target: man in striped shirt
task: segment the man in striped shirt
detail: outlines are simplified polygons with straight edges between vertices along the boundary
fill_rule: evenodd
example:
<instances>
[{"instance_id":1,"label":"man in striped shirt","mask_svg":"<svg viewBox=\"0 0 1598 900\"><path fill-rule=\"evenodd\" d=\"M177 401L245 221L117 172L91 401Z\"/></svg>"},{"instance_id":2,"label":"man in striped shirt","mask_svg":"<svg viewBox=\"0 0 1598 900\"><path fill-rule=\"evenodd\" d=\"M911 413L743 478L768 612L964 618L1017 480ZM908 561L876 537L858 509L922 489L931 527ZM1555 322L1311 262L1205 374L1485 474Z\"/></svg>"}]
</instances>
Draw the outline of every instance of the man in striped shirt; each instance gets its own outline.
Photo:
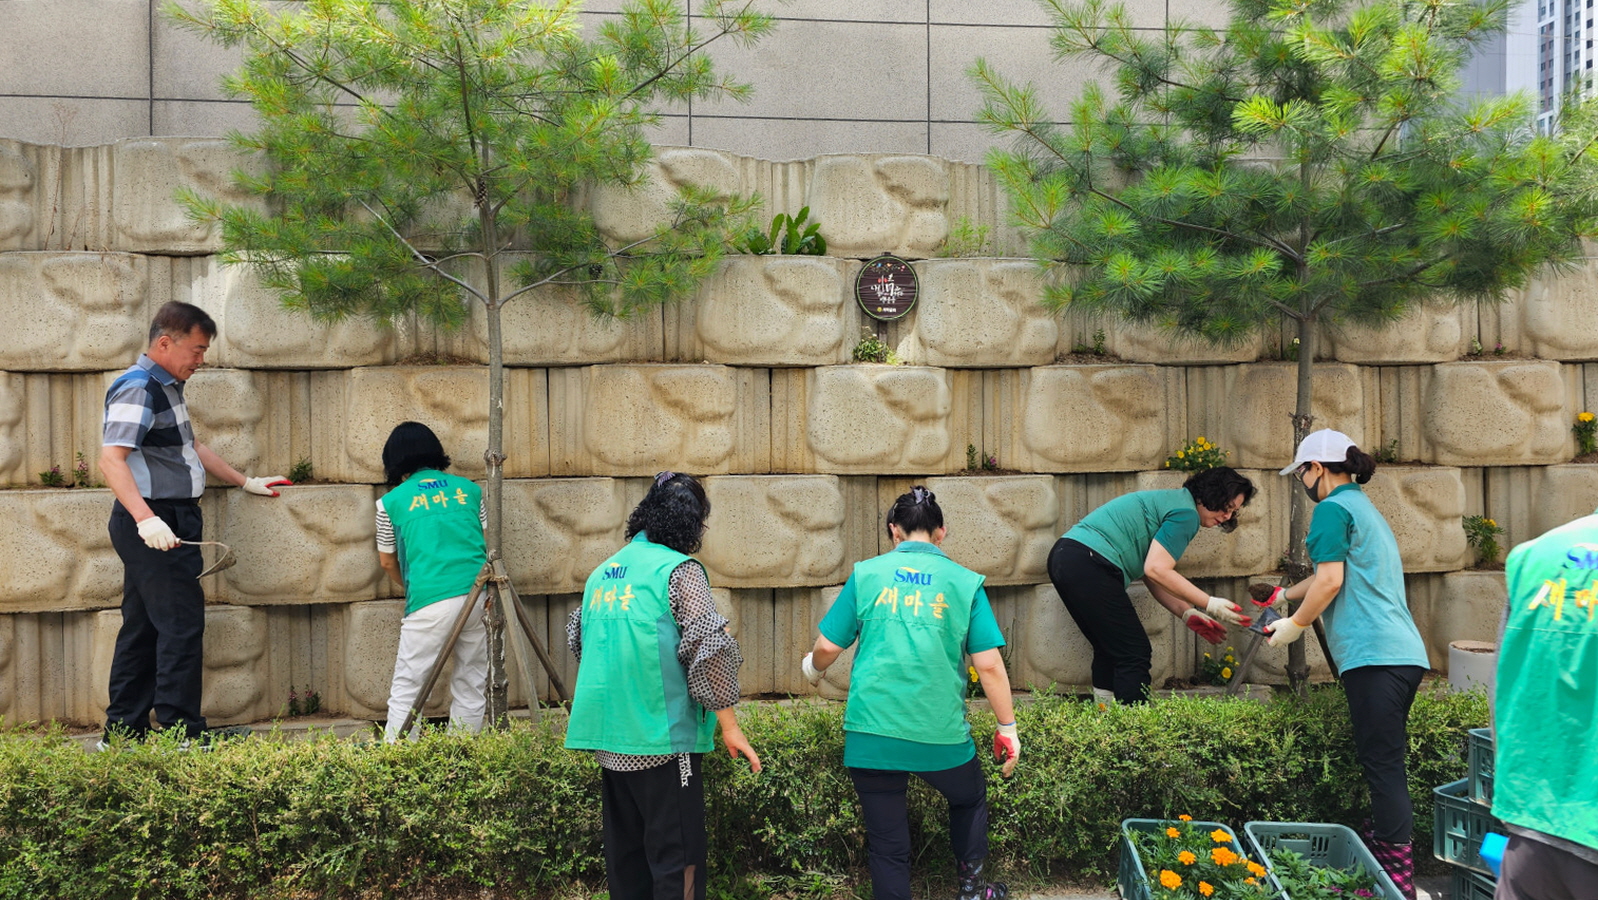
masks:
<instances>
[{"instance_id":1,"label":"man in striped shirt","mask_svg":"<svg viewBox=\"0 0 1598 900\"><path fill-rule=\"evenodd\" d=\"M184 384L201 365L218 328L200 307L171 301L160 308L153 319L146 353L114 382L107 392L100 469L115 498L108 527L113 546L124 564L123 623L118 635L110 675L106 739L117 733L138 739L149 731L151 711L161 729L179 728L191 739L202 735L207 725L201 709L205 596L197 578L203 566L199 548L182 542L202 540L201 498L207 473L256 495L276 497L273 486L290 483L279 477L248 478L195 439L183 396Z\"/></svg>"}]
</instances>

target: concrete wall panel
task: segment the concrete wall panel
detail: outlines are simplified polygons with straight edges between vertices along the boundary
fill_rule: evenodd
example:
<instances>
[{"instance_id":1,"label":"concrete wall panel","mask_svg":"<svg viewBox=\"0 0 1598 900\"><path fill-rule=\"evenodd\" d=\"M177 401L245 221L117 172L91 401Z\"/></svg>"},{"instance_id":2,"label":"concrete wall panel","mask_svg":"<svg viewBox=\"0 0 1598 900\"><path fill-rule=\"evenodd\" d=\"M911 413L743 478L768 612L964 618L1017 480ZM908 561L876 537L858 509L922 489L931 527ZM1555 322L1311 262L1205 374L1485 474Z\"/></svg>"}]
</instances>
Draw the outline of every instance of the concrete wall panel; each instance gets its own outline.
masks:
<instances>
[{"instance_id":1,"label":"concrete wall panel","mask_svg":"<svg viewBox=\"0 0 1598 900\"><path fill-rule=\"evenodd\" d=\"M988 585L1029 585L1048 580L1046 565L1048 552L1061 532L1059 499L1051 477L1044 475L1018 475L1010 476L956 476L925 479L925 485L936 494L949 531L942 548L955 561L986 576ZM889 508L896 497L912 487L911 479L879 479L880 506Z\"/></svg>"},{"instance_id":2,"label":"concrete wall panel","mask_svg":"<svg viewBox=\"0 0 1598 900\"><path fill-rule=\"evenodd\" d=\"M232 182L232 171L252 165L226 141L173 138L151 139L118 142L113 155L114 215L119 239L118 249L184 255L211 253L220 249L220 228L212 223L194 223L174 197L178 189L191 189L227 203L261 206L259 201L238 189Z\"/></svg>"},{"instance_id":3,"label":"concrete wall panel","mask_svg":"<svg viewBox=\"0 0 1598 900\"><path fill-rule=\"evenodd\" d=\"M855 338L848 325L854 321L852 291L859 263L831 257L769 256L739 256L726 259L718 273L706 281L695 298L667 311L667 319L675 325L671 356L676 359L748 366L805 366L842 364L850 360Z\"/></svg>"},{"instance_id":4,"label":"concrete wall panel","mask_svg":"<svg viewBox=\"0 0 1598 900\"><path fill-rule=\"evenodd\" d=\"M374 490L366 485L318 485L281 488L278 498L263 498L238 490L223 490L215 497L220 509L219 539L234 548L239 564L215 576L219 583L209 593L210 599L244 606L316 602L322 603L367 600L377 596L382 575L376 560Z\"/></svg>"},{"instance_id":5,"label":"concrete wall panel","mask_svg":"<svg viewBox=\"0 0 1598 900\"><path fill-rule=\"evenodd\" d=\"M730 587L791 587L837 584L845 580L845 508L840 479L832 476L730 476L705 479L705 487L712 509L703 548L697 556L706 566L712 585Z\"/></svg>"},{"instance_id":6,"label":"concrete wall panel","mask_svg":"<svg viewBox=\"0 0 1598 900\"><path fill-rule=\"evenodd\" d=\"M1404 570L1410 573L1448 571L1465 567L1472 563L1460 519L1465 513L1465 490L1459 469L1444 467L1415 467L1381 466L1364 490L1390 525L1398 542Z\"/></svg>"},{"instance_id":7,"label":"concrete wall panel","mask_svg":"<svg viewBox=\"0 0 1598 900\"><path fill-rule=\"evenodd\" d=\"M1520 339L1517 349L1547 359L1573 361L1598 359L1598 274L1588 265L1562 276L1548 273L1532 281L1528 287L1513 298L1513 309L1520 313Z\"/></svg>"},{"instance_id":8,"label":"concrete wall panel","mask_svg":"<svg viewBox=\"0 0 1598 900\"><path fill-rule=\"evenodd\" d=\"M393 330L359 316L332 325L318 322L305 312L285 309L276 295L264 288L251 270L241 266L226 267L215 257L205 257L185 267L185 282L174 286L174 296L205 308L217 320L219 331L207 358L210 364L237 368L307 370L375 365L394 361L397 340Z\"/></svg>"},{"instance_id":9,"label":"concrete wall panel","mask_svg":"<svg viewBox=\"0 0 1598 900\"><path fill-rule=\"evenodd\" d=\"M1041 689L1051 686L1083 690L1091 686L1092 649L1065 609L1051 585L1039 585L1017 613L1017 649L1011 654L1011 679L1017 685ZM1152 598L1139 581L1128 591L1153 647L1152 680L1156 687L1173 675L1185 676L1194 671L1198 654L1193 635Z\"/></svg>"},{"instance_id":10,"label":"concrete wall panel","mask_svg":"<svg viewBox=\"0 0 1598 900\"><path fill-rule=\"evenodd\" d=\"M949 232L946 208L950 198L949 164L943 160L928 156L834 155L816 158L811 176L809 204L813 221L819 222L831 255L863 259L886 253L914 258L933 255Z\"/></svg>"},{"instance_id":11,"label":"concrete wall panel","mask_svg":"<svg viewBox=\"0 0 1598 900\"><path fill-rule=\"evenodd\" d=\"M1410 609L1427 649L1431 667L1446 674L1448 670L1449 645L1456 640L1497 641L1499 622L1505 608L1507 591L1503 571L1483 570L1406 577L1406 589Z\"/></svg>"},{"instance_id":12,"label":"concrete wall panel","mask_svg":"<svg viewBox=\"0 0 1598 900\"><path fill-rule=\"evenodd\" d=\"M607 187L595 192L590 201L590 211L599 230L612 245L619 246L647 239L659 228L670 224L672 220L671 206L684 187L697 187L731 195L744 192L734 155L714 150L678 147L658 149L647 170L647 176L643 184L631 189Z\"/></svg>"},{"instance_id":13,"label":"concrete wall panel","mask_svg":"<svg viewBox=\"0 0 1598 900\"><path fill-rule=\"evenodd\" d=\"M1547 361L1470 362L1445 363L1432 367L1421 402L1420 421L1425 458L1444 465L1518 465L1559 463L1571 458L1573 444L1570 427L1574 415L1569 413L1559 363Z\"/></svg>"},{"instance_id":14,"label":"concrete wall panel","mask_svg":"<svg viewBox=\"0 0 1598 900\"><path fill-rule=\"evenodd\" d=\"M0 352L0 367L12 371L100 371L123 367L136 358L145 346L149 315L149 267L145 257L122 253L60 253L26 252L0 254L0 317L10 324L11 338Z\"/></svg>"},{"instance_id":15,"label":"concrete wall panel","mask_svg":"<svg viewBox=\"0 0 1598 900\"><path fill-rule=\"evenodd\" d=\"M1037 472L1124 471L1152 468L1165 458L1170 438L1166 415L1176 394L1170 371L1148 366L1085 366L1063 365L999 372L996 386L990 377L988 390L990 397L995 389L1014 398L997 401L1015 410L1012 416L999 415L999 465Z\"/></svg>"},{"instance_id":16,"label":"concrete wall panel","mask_svg":"<svg viewBox=\"0 0 1598 900\"><path fill-rule=\"evenodd\" d=\"M1531 496L1529 525L1522 533L1510 535L1515 543L1531 539L1551 529L1592 513L1598 508L1598 465L1586 464L1565 464L1530 470L1534 475L1535 487Z\"/></svg>"},{"instance_id":17,"label":"concrete wall panel","mask_svg":"<svg viewBox=\"0 0 1598 900\"><path fill-rule=\"evenodd\" d=\"M899 344L898 355L911 364L951 367L987 367L1045 365L1054 361L1059 337L1058 321L1041 303L1041 272L1033 260L941 259L916 263L921 289L908 338Z\"/></svg>"},{"instance_id":18,"label":"concrete wall panel","mask_svg":"<svg viewBox=\"0 0 1598 900\"><path fill-rule=\"evenodd\" d=\"M971 386L979 383L963 373L938 368L872 365L855 365L773 372L773 415L772 468L788 471L817 471L830 474L925 473L953 472L964 466L965 429L980 422L980 409L971 405Z\"/></svg>"},{"instance_id":19,"label":"concrete wall panel","mask_svg":"<svg viewBox=\"0 0 1598 900\"><path fill-rule=\"evenodd\" d=\"M8 560L5 577L0 579L0 613L99 609L118 606L121 602L122 566L111 546L105 525L113 502L108 490L37 489L0 492L0 556Z\"/></svg>"},{"instance_id":20,"label":"concrete wall panel","mask_svg":"<svg viewBox=\"0 0 1598 900\"><path fill-rule=\"evenodd\" d=\"M1366 364L1407 364L1452 361L1469 352L1472 339L1476 337L1474 304L1453 306L1417 306L1398 321L1374 327L1349 324L1334 324L1324 329L1325 353L1342 362Z\"/></svg>"},{"instance_id":21,"label":"concrete wall panel","mask_svg":"<svg viewBox=\"0 0 1598 900\"><path fill-rule=\"evenodd\" d=\"M608 478L535 479L505 481L505 554L508 570L519 591L527 595L580 593L589 574L622 546L625 522L632 509L623 480Z\"/></svg>"},{"instance_id":22,"label":"concrete wall panel","mask_svg":"<svg viewBox=\"0 0 1598 900\"><path fill-rule=\"evenodd\" d=\"M41 473L57 467L64 476L72 476L77 454L82 453L90 468L91 480L98 479L98 456L101 445L105 391L117 373L61 374L0 373L0 484L41 484Z\"/></svg>"},{"instance_id":23,"label":"concrete wall panel","mask_svg":"<svg viewBox=\"0 0 1598 900\"><path fill-rule=\"evenodd\" d=\"M1294 450L1291 419L1296 400L1297 363L1262 363L1189 370L1188 377L1188 433L1181 441L1203 434L1213 443L1230 452L1229 466L1255 468L1278 468L1291 462ZM1313 400L1314 428L1333 428L1347 434L1367 449L1376 445L1367 429L1375 423L1365 414L1364 395L1371 389L1369 372L1350 365L1316 364L1313 374Z\"/></svg>"}]
</instances>

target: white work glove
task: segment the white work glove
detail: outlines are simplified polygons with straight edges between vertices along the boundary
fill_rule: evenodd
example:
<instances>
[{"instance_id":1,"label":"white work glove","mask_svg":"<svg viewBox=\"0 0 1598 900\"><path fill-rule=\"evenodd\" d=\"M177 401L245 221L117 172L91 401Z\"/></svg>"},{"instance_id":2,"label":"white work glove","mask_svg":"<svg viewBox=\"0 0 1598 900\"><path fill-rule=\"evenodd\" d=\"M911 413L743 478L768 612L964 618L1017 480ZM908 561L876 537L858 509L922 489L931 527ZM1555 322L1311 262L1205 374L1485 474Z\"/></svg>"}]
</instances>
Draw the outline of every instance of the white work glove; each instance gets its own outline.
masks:
<instances>
[{"instance_id":1,"label":"white work glove","mask_svg":"<svg viewBox=\"0 0 1598 900\"><path fill-rule=\"evenodd\" d=\"M996 761L1003 763L1001 773L1005 778L1011 775L1021 754L1021 748L1016 722L998 724L993 740L993 749Z\"/></svg>"},{"instance_id":2,"label":"white work glove","mask_svg":"<svg viewBox=\"0 0 1598 900\"><path fill-rule=\"evenodd\" d=\"M1297 624L1291 617L1284 617L1264 627L1270 635L1268 643L1271 647L1285 646L1294 642L1300 637L1307 627Z\"/></svg>"},{"instance_id":3,"label":"white work glove","mask_svg":"<svg viewBox=\"0 0 1598 900\"><path fill-rule=\"evenodd\" d=\"M801 665L804 676L812 686L818 686L823 679L825 670L816 668L813 663L813 653L808 653L803 657Z\"/></svg>"},{"instance_id":4,"label":"white work glove","mask_svg":"<svg viewBox=\"0 0 1598 900\"><path fill-rule=\"evenodd\" d=\"M279 493L271 489L272 487L293 484L289 480L280 476L265 476L263 477L248 477L243 486L243 490L249 493L261 496L278 497Z\"/></svg>"},{"instance_id":5,"label":"white work glove","mask_svg":"<svg viewBox=\"0 0 1598 900\"><path fill-rule=\"evenodd\" d=\"M157 516L152 516L138 522L137 527L140 537L148 547L165 552L179 546L179 540L164 520Z\"/></svg>"},{"instance_id":6,"label":"white work glove","mask_svg":"<svg viewBox=\"0 0 1598 900\"><path fill-rule=\"evenodd\" d=\"M1242 607L1224 598L1212 596L1207 600L1206 611L1211 617L1228 624L1241 627L1246 627L1252 623L1252 618L1242 614Z\"/></svg>"}]
</instances>

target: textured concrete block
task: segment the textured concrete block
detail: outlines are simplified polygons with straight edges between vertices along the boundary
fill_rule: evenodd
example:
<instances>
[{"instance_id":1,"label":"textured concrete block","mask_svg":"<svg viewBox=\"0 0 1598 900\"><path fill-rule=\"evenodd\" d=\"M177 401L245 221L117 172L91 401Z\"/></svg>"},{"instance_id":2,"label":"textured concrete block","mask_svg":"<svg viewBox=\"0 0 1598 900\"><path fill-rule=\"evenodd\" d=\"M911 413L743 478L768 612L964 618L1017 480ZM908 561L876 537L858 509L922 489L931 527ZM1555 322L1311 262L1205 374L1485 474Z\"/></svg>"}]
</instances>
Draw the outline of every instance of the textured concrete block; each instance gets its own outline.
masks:
<instances>
[{"instance_id":1,"label":"textured concrete block","mask_svg":"<svg viewBox=\"0 0 1598 900\"><path fill-rule=\"evenodd\" d=\"M1390 525L1398 542L1404 570L1409 573L1447 571L1466 567L1471 561L1461 523L1465 510L1465 488L1457 468L1381 466L1364 490Z\"/></svg>"},{"instance_id":2,"label":"textured concrete block","mask_svg":"<svg viewBox=\"0 0 1598 900\"><path fill-rule=\"evenodd\" d=\"M1231 453L1227 463L1235 467L1277 469L1292 461L1294 449L1291 419L1296 400L1297 363L1260 363L1188 370L1187 433L1178 442L1200 434ZM1313 370L1312 401L1315 429L1330 428L1342 431L1368 450L1378 445L1368 428L1375 428L1375 416L1367 417L1363 401L1367 390L1374 392L1374 373L1351 365L1317 364Z\"/></svg>"},{"instance_id":3,"label":"textured concrete block","mask_svg":"<svg viewBox=\"0 0 1598 900\"><path fill-rule=\"evenodd\" d=\"M941 548L955 561L986 576L987 585L1035 584L1047 580L1046 561L1049 550L1062 531L1059 499L1052 478L1044 475L1019 475L1011 476L956 476L925 479L925 485L936 494L949 532ZM879 479L879 507L888 508L896 497L913 486L908 479ZM890 547L884 538L883 552Z\"/></svg>"},{"instance_id":4,"label":"textured concrete block","mask_svg":"<svg viewBox=\"0 0 1598 900\"><path fill-rule=\"evenodd\" d=\"M1228 535L1219 528L1201 528L1179 560L1177 569L1188 578L1222 578L1245 577L1274 569L1288 544L1288 497L1283 480L1275 471L1243 470L1242 474L1255 484L1258 492L1240 514L1238 528ZM1163 471L1138 473L1137 490L1179 489L1192 473ZM1243 597L1230 598L1241 603Z\"/></svg>"},{"instance_id":5,"label":"textured concrete block","mask_svg":"<svg viewBox=\"0 0 1598 900\"><path fill-rule=\"evenodd\" d=\"M772 467L783 471L817 471L831 474L922 473L953 472L964 466L964 446L977 435L965 433L964 428L980 425L980 412L971 395L978 375L935 368L871 365L853 365L773 372L773 411Z\"/></svg>"},{"instance_id":6,"label":"textured concrete block","mask_svg":"<svg viewBox=\"0 0 1598 900\"><path fill-rule=\"evenodd\" d=\"M1472 362L1443 363L1432 368L1420 410L1424 458L1441 464L1466 466L1551 464L1569 460L1574 446L1559 363L1538 361Z\"/></svg>"},{"instance_id":7,"label":"textured concrete block","mask_svg":"<svg viewBox=\"0 0 1598 900\"><path fill-rule=\"evenodd\" d=\"M1396 322L1375 326L1334 323L1323 329L1325 353L1342 362L1366 364L1403 364L1451 361L1469 352L1471 341L1476 335L1474 304L1451 306L1416 306Z\"/></svg>"},{"instance_id":8,"label":"textured concrete block","mask_svg":"<svg viewBox=\"0 0 1598 900\"><path fill-rule=\"evenodd\" d=\"M1233 345L1216 345L1197 339L1180 336L1157 324L1140 324L1121 321L1106 322L1081 316L1078 321L1071 321L1072 328L1062 330L1060 353L1067 353L1081 346L1094 347L1094 333L1102 328L1105 336L1105 349L1129 362L1169 365L1210 365L1253 362L1259 360L1264 352L1265 336L1261 333L1251 334Z\"/></svg>"},{"instance_id":9,"label":"textured concrete block","mask_svg":"<svg viewBox=\"0 0 1598 900\"><path fill-rule=\"evenodd\" d=\"M1064 607L1051 585L1039 585L1016 615L1017 627L1011 659L1011 676L1013 684L1041 689L1051 686L1081 688L1091 686L1092 649ZM1153 648L1151 672L1153 685L1157 686L1173 675L1185 676L1193 671L1197 660L1196 638L1154 600L1139 581L1128 591Z\"/></svg>"},{"instance_id":10,"label":"textured concrete block","mask_svg":"<svg viewBox=\"0 0 1598 900\"><path fill-rule=\"evenodd\" d=\"M598 229L612 245L620 246L647 239L660 227L672 221L671 204L678 198L682 188L692 186L714 190L728 195L741 193L743 189L736 157L732 154L710 149L678 147L658 149L647 170L647 177L642 185L629 189L608 186L593 192L589 208Z\"/></svg>"},{"instance_id":11,"label":"textured concrete block","mask_svg":"<svg viewBox=\"0 0 1598 900\"><path fill-rule=\"evenodd\" d=\"M207 368L195 373L185 385L185 395L197 440L207 445L238 470L254 474L266 474L257 471L268 456L269 431L264 425L271 399L260 383L257 373L241 369Z\"/></svg>"},{"instance_id":12,"label":"textured concrete block","mask_svg":"<svg viewBox=\"0 0 1598 900\"><path fill-rule=\"evenodd\" d=\"M1520 340L1518 349L1546 359L1569 360L1598 360L1598 272L1589 261L1582 268L1567 274L1544 274L1515 296L1512 305L1520 314Z\"/></svg>"},{"instance_id":13,"label":"textured concrete block","mask_svg":"<svg viewBox=\"0 0 1598 900\"><path fill-rule=\"evenodd\" d=\"M789 587L836 584L846 578L844 525L846 512L840 479L832 476L730 476L705 479L705 488L713 508L700 557L713 585L729 587Z\"/></svg>"},{"instance_id":14,"label":"textured concrete block","mask_svg":"<svg viewBox=\"0 0 1598 900\"><path fill-rule=\"evenodd\" d=\"M1041 304L1041 273L1035 261L1016 259L947 259L922 261L916 264L921 294L912 318L910 335L898 347L899 356L911 364L953 367L997 367L1047 365L1055 359L1060 330L1055 316Z\"/></svg>"},{"instance_id":15,"label":"textured concrete block","mask_svg":"<svg viewBox=\"0 0 1598 900\"><path fill-rule=\"evenodd\" d=\"M220 231L214 224L192 222L174 197L179 188L188 188L229 203L261 206L260 201L234 187L231 172L257 164L237 152L226 141L179 138L146 138L118 142L113 155L113 213L120 245L116 249L183 255L211 253L220 248Z\"/></svg>"},{"instance_id":16,"label":"textured concrete block","mask_svg":"<svg viewBox=\"0 0 1598 900\"><path fill-rule=\"evenodd\" d=\"M101 444L105 390L117 373L65 374L29 374L0 372L0 484L40 484L40 474L57 466L62 474L71 477L78 452L83 454L90 468L91 480L99 478L97 462Z\"/></svg>"},{"instance_id":17,"label":"textured concrete block","mask_svg":"<svg viewBox=\"0 0 1598 900\"><path fill-rule=\"evenodd\" d=\"M398 646L400 626L404 615L404 600L375 600L367 602L352 604L346 608L342 652L342 676L345 697L350 713L357 716L378 719L386 718L388 697ZM434 689L433 699L448 694L448 681Z\"/></svg>"},{"instance_id":18,"label":"textured concrete block","mask_svg":"<svg viewBox=\"0 0 1598 900\"><path fill-rule=\"evenodd\" d=\"M360 601L375 598L382 575L376 561L374 489L363 485L315 485L282 488L278 498L262 498L234 489L220 492L219 539L235 549L239 564L219 574L212 599L243 605L293 604Z\"/></svg>"},{"instance_id":19,"label":"textured concrete block","mask_svg":"<svg viewBox=\"0 0 1598 900\"><path fill-rule=\"evenodd\" d=\"M411 419L430 426L452 458L452 471L477 479L486 472L481 453L487 448L488 388L486 368L455 366L409 366L356 369L315 375L311 386L313 454L320 477L347 482L382 483L381 449L394 426ZM506 470L509 475L531 474L527 448L536 455L539 444L517 426L518 407L512 405L514 379L522 373L507 370Z\"/></svg>"},{"instance_id":20,"label":"textured concrete block","mask_svg":"<svg viewBox=\"0 0 1598 900\"><path fill-rule=\"evenodd\" d=\"M24 252L0 254L0 315L11 324L12 338L0 352L0 368L12 371L100 371L124 366L144 349L148 323L149 276L147 258L123 253L60 253Z\"/></svg>"},{"instance_id":21,"label":"textured concrete block","mask_svg":"<svg viewBox=\"0 0 1598 900\"><path fill-rule=\"evenodd\" d=\"M551 468L556 475L653 475L666 468L703 474L768 471L769 465L769 408L758 401L768 393L768 374L763 370L705 366L635 365L555 369L549 371Z\"/></svg>"},{"instance_id":22,"label":"textured concrete block","mask_svg":"<svg viewBox=\"0 0 1598 900\"><path fill-rule=\"evenodd\" d=\"M1146 366L1075 366L1065 365L989 373L988 405L998 423L987 427L989 450L996 446L1001 466L1041 472L1121 471L1153 468L1163 460L1171 440L1166 417L1179 393L1171 376L1179 371Z\"/></svg>"},{"instance_id":23,"label":"textured concrete block","mask_svg":"<svg viewBox=\"0 0 1598 900\"><path fill-rule=\"evenodd\" d=\"M574 478L570 479L512 480L505 481L504 531L506 564L517 589L526 595L580 593L589 574L622 545L625 521L632 508L625 495L625 483L611 478Z\"/></svg>"},{"instance_id":24,"label":"textured concrete block","mask_svg":"<svg viewBox=\"0 0 1598 900\"><path fill-rule=\"evenodd\" d=\"M241 266L223 266L216 257L206 257L189 268L186 300L207 309L218 322L219 332L208 354L208 363L219 366L252 369L309 369L346 368L392 362L397 340L392 330L364 317L353 317L337 324L320 323L305 312L284 309L277 295L264 288L251 270Z\"/></svg>"},{"instance_id":25,"label":"textured concrete block","mask_svg":"<svg viewBox=\"0 0 1598 900\"><path fill-rule=\"evenodd\" d=\"M1509 536L1515 544L1536 537L1551 529L1591 514L1598 508L1598 465L1586 464L1565 464L1532 469L1535 492L1531 499L1529 528L1523 533Z\"/></svg>"},{"instance_id":26,"label":"textured concrete block","mask_svg":"<svg viewBox=\"0 0 1598 900\"><path fill-rule=\"evenodd\" d=\"M695 299L667 311L667 319L676 323L673 358L737 365L770 366L832 365L849 361L855 337L849 326L854 321L851 294L858 263L830 257L774 256L737 256L728 258L716 275L705 281Z\"/></svg>"},{"instance_id":27,"label":"textured concrete block","mask_svg":"<svg viewBox=\"0 0 1598 900\"><path fill-rule=\"evenodd\" d=\"M268 674L263 664L268 646L267 616L263 611L240 606L212 606L206 612L202 709L211 725L247 721L261 714L270 701L267 695Z\"/></svg>"},{"instance_id":28,"label":"textured concrete block","mask_svg":"<svg viewBox=\"0 0 1598 900\"><path fill-rule=\"evenodd\" d=\"M22 242L34 231L34 190L36 182L36 165L25 152L25 145L14 141L0 141L0 250L20 249L26 245Z\"/></svg>"},{"instance_id":29,"label":"textured concrete block","mask_svg":"<svg viewBox=\"0 0 1598 900\"><path fill-rule=\"evenodd\" d=\"M950 198L949 163L929 156L901 156L837 155L816 158L809 186L809 204L813 220L819 223L833 256L867 259L886 252L913 258L931 256L949 233L946 208Z\"/></svg>"},{"instance_id":30,"label":"textured concrete block","mask_svg":"<svg viewBox=\"0 0 1598 900\"><path fill-rule=\"evenodd\" d=\"M0 580L0 612L31 612L97 609L120 605L123 567L111 546L106 529L113 498L108 490L39 490L0 491L0 555L8 560L6 577Z\"/></svg>"},{"instance_id":31,"label":"textured concrete block","mask_svg":"<svg viewBox=\"0 0 1598 900\"><path fill-rule=\"evenodd\" d=\"M1507 601L1507 591L1503 572L1495 570L1453 572L1437 575L1421 575L1406 579L1409 607L1426 645L1431 667L1447 674L1450 642L1460 640L1497 642L1499 623Z\"/></svg>"}]
</instances>

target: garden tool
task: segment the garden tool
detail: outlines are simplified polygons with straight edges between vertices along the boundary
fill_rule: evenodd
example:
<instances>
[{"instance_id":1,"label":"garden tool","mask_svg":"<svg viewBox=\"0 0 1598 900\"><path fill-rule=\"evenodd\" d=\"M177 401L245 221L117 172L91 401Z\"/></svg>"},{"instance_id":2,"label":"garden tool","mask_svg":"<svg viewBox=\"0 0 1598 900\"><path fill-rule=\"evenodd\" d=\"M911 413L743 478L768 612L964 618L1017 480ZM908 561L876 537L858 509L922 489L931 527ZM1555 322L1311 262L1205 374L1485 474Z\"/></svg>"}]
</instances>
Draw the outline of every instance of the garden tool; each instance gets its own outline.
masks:
<instances>
[{"instance_id":1,"label":"garden tool","mask_svg":"<svg viewBox=\"0 0 1598 900\"><path fill-rule=\"evenodd\" d=\"M1234 696L1241 692L1254 657L1261 645L1269 639L1264 627L1283 617L1271 606L1280 598L1286 589L1273 585L1255 583L1250 586L1251 601L1260 608L1260 613L1249 627L1249 642L1235 669L1233 678L1227 683L1227 696ZM1318 618L1312 627L1322 647L1323 654L1332 670L1333 678L1337 678L1337 669L1326 642L1322 625Z\"/></svg>"},{"instance_id":2,"label":"garden tool","mask_svg":"<svg viewBox=\"0 0 1598 900\"><path fill-rule=\"evenodd\" d=\"M179 541L180 544L192 546L220 548L222 552L219 557L199 574L200 578L231 568L237 563L237 557L231 547L219 541Z\"/></svg>"}]
</instances>

